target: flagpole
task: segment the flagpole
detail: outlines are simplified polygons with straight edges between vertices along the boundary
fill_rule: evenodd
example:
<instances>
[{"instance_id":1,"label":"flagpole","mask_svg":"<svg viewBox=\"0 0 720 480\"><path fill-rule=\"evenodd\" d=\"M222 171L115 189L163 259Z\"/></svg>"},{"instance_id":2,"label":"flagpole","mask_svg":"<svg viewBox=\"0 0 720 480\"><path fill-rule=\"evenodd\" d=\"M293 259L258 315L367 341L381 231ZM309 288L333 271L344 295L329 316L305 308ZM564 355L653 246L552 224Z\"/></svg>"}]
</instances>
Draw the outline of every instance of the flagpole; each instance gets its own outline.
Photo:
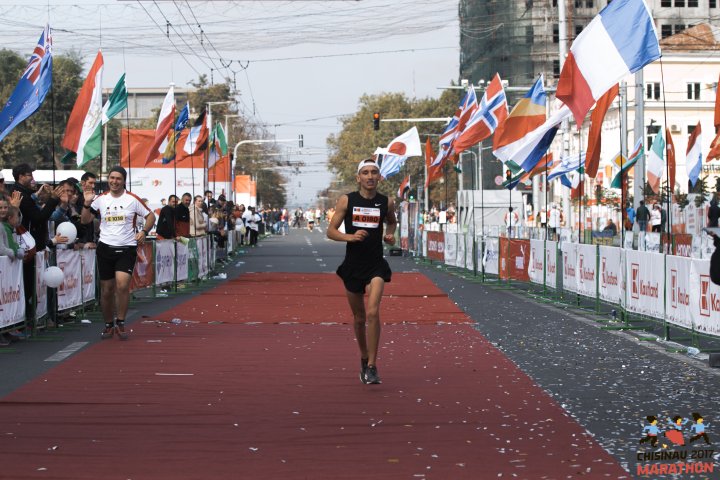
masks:
<instances>
[{"instance_id":1,"label":"flagpole","mask_svg":"<svg viewBox=\"0 0 720 480\"><path fill-rule=\"evenodd\" d=\"M127 101L127 89L125 80L124 79L125 85L126 105L125 112L127 132L128 161L128 184L130 191L132 187L131 172L132 171L130 134L129 108L129 105ZM125 51L123 45L123 61L124 75L127 70L125 60ZM107 130L107 124L106 127Z\"/></svg>"},{"instance_id":2,"label":"flagpole","mask_svg":"<svg viewBox=\"0 0 720 480\"><path fill-rule=\"evenodd\" d=\"M625 190L623 180L624 152L625 152L624 145L624 125L626 125L625 119L623 118L624 102L626 98L626 87L625 82L622 82L619 93L620 93L620 107L618 111L619 118L620 162L620 173L619 171L620 178L621 200L621 248L624 248L625 244L625 219L627 215L627 210L625 198Z\"/></svg>"},{"instance_id":3,"label":"flagpole","mask_svg":"<svg viewBox=\"0 0 720 480\"><path fill-rule=\"evenodd\" d=\"M52 179L53 186L55 186L56 180L55 149L55 110L54 106L55 102L54 95L54 89L51 81L50 91L51 101L51 157L53 180Z\"/></svg>"},{"instance_id":4,"label":"flagpole","mask_svg":"<svg viewBox=\"0 0 720 480\"><path fill-rule=\"evenodd\" d=\"M671 205L672 193L674 185L671 185L670 180L670 166L667 151L668 140L666 137L665 142L665 154L667 178L667 182L668 186L667 191L667 212L668 228L667 233L672 234L672 214ZM665 129L667 129L667 112L664 85L663 62L661 56L660 61L661 80L663 91L663 103L664 125Z\"/></svg>"},{"instance_id":5,"label":"flagpole","mask_svg":"<svg viewBox=\"0 0 720 480\"><path fill-rule=\"evenodd\" d=\"M580 221L580 231L581 237L579 243L584 244L584 217L586 208L585 201L585 178L584 165L582 162L582 124L578 131L578 157L580 168L580 197L579 201Z\"/></svg>"}]
</instances>

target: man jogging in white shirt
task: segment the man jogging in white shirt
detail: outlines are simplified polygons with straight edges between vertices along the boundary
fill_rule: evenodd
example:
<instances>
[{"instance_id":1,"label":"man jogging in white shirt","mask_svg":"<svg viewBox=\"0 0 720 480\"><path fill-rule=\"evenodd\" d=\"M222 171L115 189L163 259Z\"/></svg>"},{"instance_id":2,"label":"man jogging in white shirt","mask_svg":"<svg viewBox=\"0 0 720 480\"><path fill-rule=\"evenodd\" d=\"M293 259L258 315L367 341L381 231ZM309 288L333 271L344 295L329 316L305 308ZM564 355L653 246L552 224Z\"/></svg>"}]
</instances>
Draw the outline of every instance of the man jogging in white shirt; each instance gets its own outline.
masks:
<instances>
[{"instance_id":1,"label":"man jogging in white shirt","mask_svg":"<svg viewBox=\"0 0 720 480\"><path fill-rule=\"evenodd\" d=\"M124 168L117 166L111 169L108 175L109 192L96 197L91 189L85 189L81 223L90 224L95 216L100 216L100 234L96 255L101 287L101 306L105 323L105 328L101 335L102 339L111 338L116 332L121 340L126 340L128 336L125 330L125 322L130 296L130 284L137 254L137 246L142 245L155 222L155 215L140 198L125 189L125 183L127 174ZM136 233L136 224L138 215L145 219L143 229Z\"/></svg>"}]
</instances>

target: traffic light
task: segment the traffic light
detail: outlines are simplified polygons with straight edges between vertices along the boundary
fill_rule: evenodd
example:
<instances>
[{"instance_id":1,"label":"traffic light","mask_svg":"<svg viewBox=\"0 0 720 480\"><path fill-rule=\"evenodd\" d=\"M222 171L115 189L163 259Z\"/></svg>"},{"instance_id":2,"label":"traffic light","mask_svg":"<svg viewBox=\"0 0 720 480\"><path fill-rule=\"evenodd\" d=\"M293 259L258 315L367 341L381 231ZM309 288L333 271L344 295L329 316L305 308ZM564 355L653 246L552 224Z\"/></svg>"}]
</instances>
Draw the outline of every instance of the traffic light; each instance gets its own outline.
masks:
<instances>
[{"instance_id":1,"label":"traffic light","mask_svg":"<svg viewBox=\"0 0 720 480\"><path fill-rule=\"evenodd\" d=\"M303 134L299 134L298 138L298 142L299 148L303 148L304 144L304 141Z\"/></svg>"},{"instance_id":2,"label":"traffic light","mask_svg":"<svg viewBox=\"0 0 720 480\"><path fill-rule=\"evenodd\" d=\"M373 129L377 131L378 129L379 131L380 123L380 114L379 112L375 112L374 114L373 112Z\"/></svg>"}]
</instances>

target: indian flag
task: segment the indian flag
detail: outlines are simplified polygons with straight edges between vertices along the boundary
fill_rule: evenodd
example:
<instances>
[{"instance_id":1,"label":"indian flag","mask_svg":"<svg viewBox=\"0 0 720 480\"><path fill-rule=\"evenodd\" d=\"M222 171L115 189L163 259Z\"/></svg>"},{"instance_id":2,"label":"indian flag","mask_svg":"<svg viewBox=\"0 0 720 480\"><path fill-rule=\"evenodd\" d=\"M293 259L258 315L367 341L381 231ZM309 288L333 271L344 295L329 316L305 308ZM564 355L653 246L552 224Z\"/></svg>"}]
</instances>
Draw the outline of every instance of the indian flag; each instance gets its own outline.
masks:
<instances>
[{"instance_id":1,"label":"indian flag","mask_svg":"<svg viewBox=\"0 0 720 480\"><path fill-rule=\"evenodd\" d=\"M77 165L81 166L91 159L99 155L100 151L100 137L92 138L95 131L100 126L102 115L102 76L104 63L102 54L99 50L80 91L68 121L62 144L64 148L77 154ZM99 145L94 145L95 141Z\"/></svg>"}]
</instances>

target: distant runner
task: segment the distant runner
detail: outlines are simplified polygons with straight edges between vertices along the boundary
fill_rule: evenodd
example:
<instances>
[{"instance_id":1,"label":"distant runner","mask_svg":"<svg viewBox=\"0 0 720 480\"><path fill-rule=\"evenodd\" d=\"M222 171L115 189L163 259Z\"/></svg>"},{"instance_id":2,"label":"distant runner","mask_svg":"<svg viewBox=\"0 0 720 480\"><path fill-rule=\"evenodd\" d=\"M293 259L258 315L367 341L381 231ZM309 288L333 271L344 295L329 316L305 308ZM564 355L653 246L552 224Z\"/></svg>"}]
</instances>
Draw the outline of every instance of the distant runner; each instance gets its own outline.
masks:
<instances>
[{"instance_id":1,"label":"distant runner","mask_svg":"<svg viewBox=\"0 0 720 480\"><path fill-rule=\"evenodd\" d=\"M333 240L347 242L345 259L336 271L344 283L348 300L354 319L354 329L361 355L360 380L366 384L381 384L376 364L381 328L379 310L385 282L390 282L392 273L387 262L383 257L382 241L393 246L395 242L394 234L397 222L394 211L393 200L377 192L377 185L380 179L379 166L372 158L361 161L358 166L357 181L359 185L359 191L344 195L338 200L335 212L328 226L327 237ZM342 233L338 230L343 223L346 233ZM364 301L364 293L368 295L367 308ZM383 223L387 223L387 228L383 236Z\"/></svg>"}]
</instances>

